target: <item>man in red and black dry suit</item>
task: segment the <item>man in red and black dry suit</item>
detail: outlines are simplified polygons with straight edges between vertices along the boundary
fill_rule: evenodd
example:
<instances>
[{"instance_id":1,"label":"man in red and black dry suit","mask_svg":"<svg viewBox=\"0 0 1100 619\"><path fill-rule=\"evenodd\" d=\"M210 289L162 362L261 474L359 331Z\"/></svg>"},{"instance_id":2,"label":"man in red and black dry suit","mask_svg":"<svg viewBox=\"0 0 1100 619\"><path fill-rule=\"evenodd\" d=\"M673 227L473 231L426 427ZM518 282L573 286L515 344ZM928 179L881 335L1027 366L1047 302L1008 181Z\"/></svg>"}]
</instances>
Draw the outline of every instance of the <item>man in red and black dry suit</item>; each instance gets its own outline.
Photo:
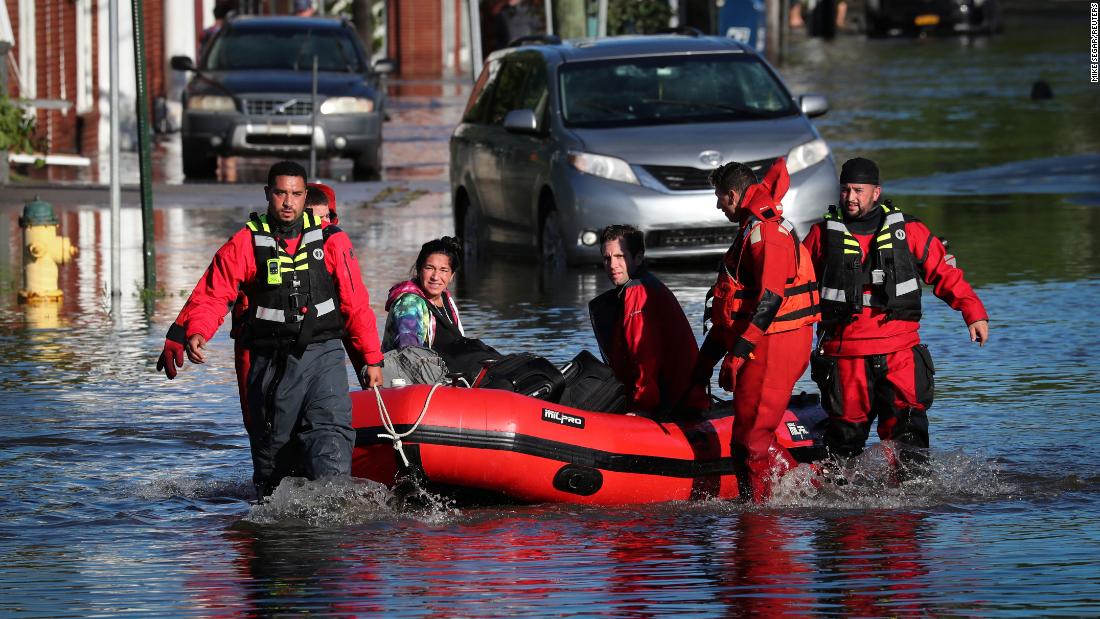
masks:
<instances>
[{"instance_id":1,"label":"man in red and black dry suit","mask_svg":"<svg viewBox=\"0 0 1100 619\"><path fill-rule=\"evenodd\" d=\"M238 295L231 310L231 328L230 337L234 339L234 358L241 409L246 425L248 420L247 391L247 379L250 366L250 360L248 348L239 337L244 318L247 314L248 300L242 290ZM336 200L334 190L327 185L315 182L308 183L305 203L307 209L324 223L339 224L336 212ZM345 337L345 347L354 357L354 350Z\"/></svg>"},{"instance_id":2,"label":"man in red and black dry suit","mask_svg":"<svg viewBox=\"0 0 1100 619\"><path fill-rule=\"evenodd\" d=\"M250 362L246 384L247 422L258 496L266 496L287 473L299 471L311 479L350 473L353 434L342 338L346 337L353 351L352 360L366 386L382 384L381 354L375 319L350 240L342 231L305 212L306 174L300 164L284 161L271 166L265 191L268 202L266 215L253 214L247 224L219 249L168 333L157 367L171 379L182 365L184 352L193 364L206 362L205 345L225 319L226 310L242 290L248 301L238 336L248 352Z\"/></svg>"},{"instance_id":3,"label":"man in red and black dry suit","mask_svg":"<svg viewBox=\"0 0 1100 619\"><path fill-rule=\"evenodd\" d=\"M644 240L641 232L630 225L614 225L604 228L600 237L605 271L614 288L594 298L589 305L591 322L602 353L618 379L625 386L633 411L656 413L678 408L709 409L709 399L702 385L690 385L690 372L698 352L694 334L680 304L672 292L646 268Z\"/></svg>"},{"instance_id":4,"label":"man in red and black dry suit","mask_svg":"<svg viewBox=\"0 0 1100 619\"><path fill-rule=\"evenodd\" d=\"M945 247L922 222L885 202L879 203L881 189L877 164L867 158L854 158L842 165L840 208L831 207L823 222L814 225L804 242L813 259L821 286L822 319L820 344L814 355L813 377L821 388L823 404L830 416L824 441L832 454L850 458L862 452L873 420L877 417L879 438L922 449L929 447L927 410L933 400L933 365L927 348L921 344L918 331L921 314L921 280L932 287L935 295L963 314L971 340L983 345L989 338L986 310ZM902 457L924 458L920 453L902 449Z\"/></svg>"},{"instance_id":5,"label":"man in red and black dry suit","mask_svg":"<svg viewBox=\"0 0 1100 619\"><path fill-rule=\"evenodd\" d=\"M711 172L718 209L741 228L738 236L723 258L713 295L710 319L714 326L705 338L692 378L697 382L709 382L714 364L724 356L718 382L722 388L734 392L734 420L731 449L742 494L759 503L770 497L772 480L796 464L788 452L775 441L775 431L781 422L795 383L808 366L813 324L820 318L812 264L794 233L793 226L782 218L780 202L790 185L784 159L778 159L759 184L751 168L732 161Z\"/></svg>"}]
</instances>

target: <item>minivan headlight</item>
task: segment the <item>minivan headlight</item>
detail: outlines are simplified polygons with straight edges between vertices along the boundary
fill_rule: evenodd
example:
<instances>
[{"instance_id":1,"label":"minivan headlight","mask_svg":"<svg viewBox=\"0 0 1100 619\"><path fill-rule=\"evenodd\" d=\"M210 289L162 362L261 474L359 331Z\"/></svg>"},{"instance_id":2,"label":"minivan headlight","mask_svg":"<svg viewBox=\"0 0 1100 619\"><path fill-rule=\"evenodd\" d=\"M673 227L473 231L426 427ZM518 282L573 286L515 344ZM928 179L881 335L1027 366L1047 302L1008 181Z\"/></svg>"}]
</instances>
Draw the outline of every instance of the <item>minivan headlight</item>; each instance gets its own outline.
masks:
<instances>
[{"instance_id":1,"label":"minivan headlight","mask_svg":"<svg viewBox=\"0 0 1100 619\"><path fill-rule=\"evenodd\" d=\"M568 157L569 161L574 168L583 173L624 183L639 184L638 178L626 161L614 157L578 152L571 152Z\"/></svg>"},{"instance_id":2,"label":"minivan headlight","mask_svg":"<svg viewBox=\"0 0 1100 619\"><path fill-rule=\"evenodd\" d=\"M320 105L320 114L337 114L368 113L373 111L374 105L372 99L352 97L332 97L327 99Z\"/></svg>"},{"instance_id":3,"label":"minivan headlight","mask_svg":"<svg viewBox=\"0 0 1100 619\"><path fill-rule=\"evenodd\" d=\"M187 105L188 109L192 110L212 112L231 112L236 111L236 105L234 101L231 97L218 95L197 95L189 98Z\"/></svg>"},{"instance_id":4,"label":"minivan headlight","mask_svg":"<svg viewBox=\"0 0 1100 619\"><path fill-rule=\"evenodd\" d=\"M820 162L829 156L829 149L826 143L823 139L818 138L795 147L791 150L787 156L787 168L790 175L807 168Z\"/></svg>"}]
</instances>

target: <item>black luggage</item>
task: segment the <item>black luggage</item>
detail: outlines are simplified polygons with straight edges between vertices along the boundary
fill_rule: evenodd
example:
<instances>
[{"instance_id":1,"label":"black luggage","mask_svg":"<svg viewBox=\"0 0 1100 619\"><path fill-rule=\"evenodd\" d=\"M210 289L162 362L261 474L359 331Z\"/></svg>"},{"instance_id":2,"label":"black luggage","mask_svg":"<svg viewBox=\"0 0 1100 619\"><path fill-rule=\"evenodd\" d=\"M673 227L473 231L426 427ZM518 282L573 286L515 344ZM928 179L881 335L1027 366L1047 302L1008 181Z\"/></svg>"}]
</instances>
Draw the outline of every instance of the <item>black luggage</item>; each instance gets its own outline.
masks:
<instances>
[{"instance_id":1,"label":"black luggage","mask_svg":"<svg viewBox=\"0 0 1100 619\"><path fill-rule=\"evenodd\" d=\"M628 412L629 403L627 399L624 385L616 378L612 369L586 350L582 350L562 371L565 378L565 387L559 402L564 405L584 410L601 412L622 413Z\"/></svg>"},{"instance_id":2,"label":"black luggage","mask_svg":"<svg viewBox=\"0 0 1100 619\"><path fill-rule=\"evenodd\" d=\"M487 367L474 386L480 388L497 389L506 390L549 401L557 401L563 390L565 381L561 371L548 360L531 353L518 353L504 356Z\"/></svg>"},{"instance_id":3,"label":"black luggage","mask_svg":"<svg viewBox=\"0 0 1100 619\"><path fill-rule=\"evenodd\" d=\"M436 350L443 359L450 372L461 374L468 384L472 385L487 362L501 359L505 356L481 340L476 338L459 337L437 347Z\"/></svg>"}]
</instances>

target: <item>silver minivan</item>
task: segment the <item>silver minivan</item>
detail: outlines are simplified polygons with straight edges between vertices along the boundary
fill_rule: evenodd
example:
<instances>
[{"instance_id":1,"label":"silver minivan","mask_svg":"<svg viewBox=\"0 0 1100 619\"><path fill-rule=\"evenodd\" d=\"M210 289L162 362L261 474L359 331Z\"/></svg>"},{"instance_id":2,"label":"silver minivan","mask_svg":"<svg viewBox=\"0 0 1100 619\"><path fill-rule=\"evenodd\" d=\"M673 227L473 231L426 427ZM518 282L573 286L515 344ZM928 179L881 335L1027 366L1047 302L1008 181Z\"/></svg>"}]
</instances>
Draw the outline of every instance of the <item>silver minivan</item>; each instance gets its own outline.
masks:
<instances>
[{"instance_id":1,"label":"silver minivan","mask_svg":"<svg viewBox=\"0 0 1100 619\"><path fill-rule=\"evenodd\" d=\"M809 94L794 99L773 69L751 49L729 38L676 35L618 37L564 42L553 39L498 51L489 57L473 89L461 121L450 139L450 177L456 230L471 256L487 253L488 248L538 255L546 266L600 262L598 233L606 224L629 223L644 231L649 259L722 254L738 232L715 207L715 196L707 180L710 170L727 161L741 161L761 173L779 157L786 157L792 185L783 202L784 213L802 236L838 197L838 186L833 155L809 119L829 110L824 97Z\"/></svg>"}]
</instances>

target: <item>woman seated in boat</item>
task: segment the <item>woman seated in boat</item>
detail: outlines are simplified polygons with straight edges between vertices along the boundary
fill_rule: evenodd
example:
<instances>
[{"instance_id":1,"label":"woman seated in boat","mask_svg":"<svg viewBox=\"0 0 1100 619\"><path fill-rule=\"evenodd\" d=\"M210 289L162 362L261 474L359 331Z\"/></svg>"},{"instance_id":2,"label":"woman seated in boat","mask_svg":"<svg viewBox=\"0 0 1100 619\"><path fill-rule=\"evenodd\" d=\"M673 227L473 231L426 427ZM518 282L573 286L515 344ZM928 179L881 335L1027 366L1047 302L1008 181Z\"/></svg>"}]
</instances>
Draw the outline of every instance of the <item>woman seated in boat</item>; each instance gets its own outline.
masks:
<instances>
[{"instance_id":1,"label":"woman seated in boat","mask_svg":"<svg viewBox=\"0 0 1100 619\"><path fill-rule=\"evenodd\" d=\"M449 284L460 267L462 250L457 240L451 237L443 237L423 244L416 261L411 279L398 283L391 287L385 308L388 313L382 344L383 352L415 346L437 350L465 336L457 306L448 291Z\"/></svg>"}]
</instances>

